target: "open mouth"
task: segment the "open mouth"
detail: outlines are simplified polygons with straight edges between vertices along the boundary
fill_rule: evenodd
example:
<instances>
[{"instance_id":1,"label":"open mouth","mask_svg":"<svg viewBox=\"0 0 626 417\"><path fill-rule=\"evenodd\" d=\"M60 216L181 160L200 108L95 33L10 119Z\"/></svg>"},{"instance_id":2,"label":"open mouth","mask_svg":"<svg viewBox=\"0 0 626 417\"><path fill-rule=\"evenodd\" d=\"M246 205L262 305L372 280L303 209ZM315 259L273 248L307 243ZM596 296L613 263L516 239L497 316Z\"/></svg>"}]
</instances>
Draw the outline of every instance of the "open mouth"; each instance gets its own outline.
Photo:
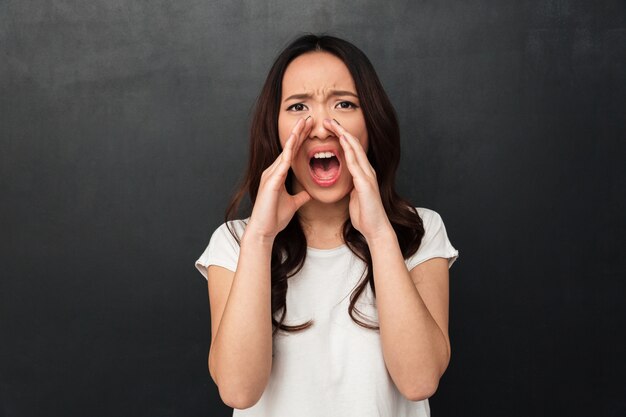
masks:
<instances>
[{"instance_id":1,"label":"open mouth","mask_svg":"<svg viewBox=\"0 0 626 417\"><path fill-rule=\"evenodd\" d=\"M333 155L327 158L311 158L309 162L310 171L314 180L321 185L332 185L339 176L341 169L341 165L339 159Z\"/></svg>"}]
</instances>

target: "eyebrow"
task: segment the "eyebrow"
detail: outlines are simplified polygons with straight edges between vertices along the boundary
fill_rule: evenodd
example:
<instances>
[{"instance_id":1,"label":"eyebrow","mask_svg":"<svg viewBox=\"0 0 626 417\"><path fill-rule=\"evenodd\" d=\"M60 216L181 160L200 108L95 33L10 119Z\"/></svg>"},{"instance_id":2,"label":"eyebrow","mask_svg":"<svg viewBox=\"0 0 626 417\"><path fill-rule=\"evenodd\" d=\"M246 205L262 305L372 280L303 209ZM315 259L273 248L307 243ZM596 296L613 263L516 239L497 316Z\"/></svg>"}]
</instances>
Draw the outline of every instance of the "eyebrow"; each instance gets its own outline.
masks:
<instances>
[{"instance_id":1,"label":"eyebrow","mask_svg":"<svg viewBox=\"0 0 626 417\"><path fill-rule=\"evenodd\" d=\"M331 90L329 94L329 96L352 96L358 99L358 96L354 93L350 91L342 90ZM290 96L284 100L284 102L288 101L292 99L305 99L310 98L313 96L310 94L302 93L300 94L295 94Z\"/></svg>"}]
</instances>

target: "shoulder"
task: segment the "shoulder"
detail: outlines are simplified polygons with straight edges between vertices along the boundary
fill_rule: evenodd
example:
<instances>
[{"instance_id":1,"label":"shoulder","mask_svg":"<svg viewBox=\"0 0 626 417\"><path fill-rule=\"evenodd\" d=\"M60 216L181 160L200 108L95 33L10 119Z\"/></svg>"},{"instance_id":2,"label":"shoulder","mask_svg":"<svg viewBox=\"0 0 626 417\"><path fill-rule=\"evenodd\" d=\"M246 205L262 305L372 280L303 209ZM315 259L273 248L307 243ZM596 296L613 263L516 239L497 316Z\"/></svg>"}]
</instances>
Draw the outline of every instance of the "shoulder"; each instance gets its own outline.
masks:
<instances>
[{"instance_id":1,"label":"shoulder","mask_svg":"<svg viewBox=\"0 0 626 417\"><path fill-rule=\"evenodd\" d=\"M436 211L432 209L423 207L415 207L419 215L422 220L424 231L424 236L423 240L427 240L438 234L445 233L446 227L443 219L441 215Z\"/></svg>"},{"instance_id":2,"label":"shoulder","mask_svg":"<svg viewBox=\"0 0 626 417\"><path fill-rule=\"evenodd\" d=\"M247 223L247 219L238 219L222 223L213 232L205 249L195 263L196 267L205 278L207 278L207 268L211 265L217 265L222 266L232 271L235 271L240 250L240 245L239 243L245 229Z\"/></svg>"},{"instance_id":3,"label":"shoulder","mask_svg":"<svg viewBox=\"0 0 626 417\"><path fill-rule=\"evenodd\" d=\"M438 212L432 209L421 207L415 207L423 223L424 233L418 249L407 261L407 265L410 270L419 263L434 257L444 257L449 259L449 267L458 257L458 250L454 248L448 237L445 225L441 216Z\"/></svg>"},{"instance_id":4,"label":"shoulder","mask_svg":"<svg viewBox=\"0 0 626 417\"><path fill-rule=\"evenodd\" d=\"M421 207L415 207L415 208L420 216L420 217L425 218L423 217L428 217L439 214L437 212L429 208Z\"/></svg>"},{"instance_id":5,"label":"shoulder","mask_svg":"<svg viewBox=\"0 0 626 417\"><path fill-rule=\"evenodd\" d=\"M419 216L422 220L425 230L429 230L428 229L430 225L431 230L433 226L437 226L438 224L442 223L442 219L439 213L433 209L422 207L414 207L417 211Z\"/></svg>"},{"instance_id":6,"label":"shoulder","mask_svg":"<svg viewBox=\"0 0 626 417\"><path fill-rule=\"evenodd\" d=\"M215 229L211 237L211 241L216 240L216 241L223 240L235 241L241 239L242 236L249 219L250 218L244 219L237 219L224 222ZM233 232L237 236L237 240L233 235Z\"/></svg>"}]
</instances>

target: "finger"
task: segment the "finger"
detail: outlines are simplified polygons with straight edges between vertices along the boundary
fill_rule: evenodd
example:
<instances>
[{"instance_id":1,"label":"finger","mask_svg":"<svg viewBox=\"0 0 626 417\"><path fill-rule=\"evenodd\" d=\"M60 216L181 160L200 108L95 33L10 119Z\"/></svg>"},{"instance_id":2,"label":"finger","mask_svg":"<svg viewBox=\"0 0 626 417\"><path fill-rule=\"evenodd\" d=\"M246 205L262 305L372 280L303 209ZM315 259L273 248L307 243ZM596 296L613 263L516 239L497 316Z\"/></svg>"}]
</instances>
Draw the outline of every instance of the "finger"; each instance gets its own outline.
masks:
<instances>
[{"instance_id":1,"label":"finger","mask_svg":"<svg viewBox=\"0 0 626 417\"><path fill-rule=\"evenodd\" d=\"M304 127L298 136L298 140L294 144L294 148L293 153L294 157L297 155L301 147L301 146L308 137L313 127L313 119L310 115L305 121Z\"/></svg>"},{"instance_id":2,"label":"finger","mask_svg":"<svg viewBox=\"0 0 626 417\"><path fill-rule=\"evenodd\" d=\"M359 140L348 132L344 130L343 137L351 144L355 154L357 160L363 170L370 173L374 176L375 172L370 162L362 145Z\"/></svg>"},{"instance_id":3,"label":"finger","mask_svg":"<svg viewBox=\"0 0 626 417\"><path fill-rule=\"evenodd\" d=\"M276 168L275 167L279 165L286 148L289 144L289 142L292 138L293 134L290 134L290 135L287 139L284 146L281 150L281 151L274 161L267 167L268 171L272 171Z\"/></svg>"},{"instance_id":4,"label":"finger","mask_svg":"<svg viewBox=\"0 0 626 417\"><path fill-rule=\"evenodd\" d=\"M354 152L356 160L361 167L364 172L370 173L371 178L375 176L375 172L368 159L364 149L359 140L351 134L334 119L329 122L327 118L324 122L324 124L334 131L338 136L342 135L347 138L347 140Z\"/></svg>"},{"instance_id":5,"label":"finger","mask_svg":"<svg viewBox=\"0 0 626 417\"><path fill-rule=\"evenodd\" d=\"M290 163L293 154L293 150L294 144L297 140L297 135L291 134L287 141L286 140L285 146L282 153L280 155L283 162Z\"/></svg>"},{"instance_id":6,"label":"finger","mask_svg":"<svg viewBox=\"0 0 626 417\"><path fill-rule=\"evenodd\" d=\"M306 120L300 116L292 129L291 133L297 135L295 136L299 135L299 134L306 123Z\"/></svg>"},{"instance_id":7,"label":"finger","mask_svg":"<svg viewBox=\"0 0 626 417\"><path fill-rule=\"evenodd\" d=\"M340 143L344 150L344 156L346 160L346 163L350 172L354 178L361 178L366 175L364 171L357 160L352 146L344 135L340 135Z\"/></svg>"},{"instance_id":8,"label":"finger","mask_svg":"<svg viewBox=\"0 0 626 417\"><path fill-rule=\"evenodd\" d=\"M286 176L288 170L291 165L294 144L297 140L297 136L292 133L286 142L283 150L277 159L278 163L274 169L280 177Z\"/></svg>"},{"instance_id":9,"label":"finger","mask_svg":"<svg viewBox=\"0 0 626 417\"><path fill-rule=\"evenodd\" d=\"M284 147L282 151L274 161L267 169L267 175L272 176L275 171L282 165L286 162L288 167L290 164L290 149L292 148L293 144L295 138L293 134L290 135L285 143Z\"/></svg>"},{"instance_id":10,"label":"finger","mask_svg":"<svg viewBox=\"0 0 626 417\"><path fill-rule=\"evenodd\" d=\"M309 201L310 201L312 197L310 195L307 191L304 190L293 196L293 199L296 205L297 210L298 209L303 205Z\"/></svg>"},{"instance_id":11,"label":"finger","mask_svg":"<svg viewBox=\"0 0 626 417\"><path fill-rule=\"evenodd\" d=\"M298 138L299 133L301 129L304 124L303 122L303 118L299 117L293 127L289 137L288 138L280 153L271 166L271 171L273 171L276 167L280 165L280 163L283 159L285 152L286 148L289 144L289 140L293 137Z\"/></svg>"},{"instance_id":12,"label":"finger","mask_svg":"<svg viewBox=\"0 0 626 417\"><path fill-rule=\"evenodd\" d=\"M346 129L342 126L334 119L324 119L323 123L325 127L326 127L335 132L338 137L346 131Z\"/></svg>"},{"instance_id":13,"label":"finger","mask_svg":"<svg viewBox=\"0 0 626 417\"><path fill-rule=\"evenodd\" d=\"M290 134L290 136L294 136L295 138L294 142L292 145L292 150L291 154L294 155L296 152L298 147L298 143L303 129L306 128L306 120L302 118L298 118ZM286 147L287 143L285 143Z\"/></svg>"},{"instance_id":14,"label":"finger","mask_svg":"<svg viewBox=\"0 0 626 417\"><path fill-rule=\"evenodd\" d=\"M297 137L300 133L301 129L305 126L306 122L306 120L301 117L300 116L292 128L292 129L289 136L294 135Z\"/></svg>"},{"instance_id":15,"label":"finger","mask_svg":"<svg viewBox=\"0 0 626 417\"><path fill-rule=\"evenodd\" d=\"M302 132L306 127L309 118L305 119L299 118L292 129L292 131L284 146L282 151L272 165L268 173L271 174L278 170L278 175L282 180L286 175L294 157L297 152L296 146L298 141L300 141L300 137L302 133L306 133L308 135L307 131ZM309 131L312 124L309 122Z\"/></svg>"}]
</instances>

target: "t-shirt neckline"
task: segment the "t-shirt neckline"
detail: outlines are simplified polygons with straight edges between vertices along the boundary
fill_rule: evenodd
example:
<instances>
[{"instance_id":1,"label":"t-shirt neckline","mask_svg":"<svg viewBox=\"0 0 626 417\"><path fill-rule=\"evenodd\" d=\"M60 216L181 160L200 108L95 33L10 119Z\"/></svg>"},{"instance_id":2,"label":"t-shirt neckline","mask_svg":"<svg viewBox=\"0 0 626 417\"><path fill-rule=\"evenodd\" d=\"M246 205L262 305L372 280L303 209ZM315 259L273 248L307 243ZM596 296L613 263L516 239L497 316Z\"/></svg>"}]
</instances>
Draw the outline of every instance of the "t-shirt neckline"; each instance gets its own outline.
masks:
<instances>
[{"instance_id":1,"label":"t-shirt neckline","mask_svg":"<svg viewBox=\"0 0 626 417\"><path fill-rule=\"evenodd\" d=\"M345 243L337 247L329 249L323 249L315 248L307 246L307 253L309 254L323 256L330 256L336 254L345 252L350 250L347 245Z\"/></svg>"}]
</instances>

